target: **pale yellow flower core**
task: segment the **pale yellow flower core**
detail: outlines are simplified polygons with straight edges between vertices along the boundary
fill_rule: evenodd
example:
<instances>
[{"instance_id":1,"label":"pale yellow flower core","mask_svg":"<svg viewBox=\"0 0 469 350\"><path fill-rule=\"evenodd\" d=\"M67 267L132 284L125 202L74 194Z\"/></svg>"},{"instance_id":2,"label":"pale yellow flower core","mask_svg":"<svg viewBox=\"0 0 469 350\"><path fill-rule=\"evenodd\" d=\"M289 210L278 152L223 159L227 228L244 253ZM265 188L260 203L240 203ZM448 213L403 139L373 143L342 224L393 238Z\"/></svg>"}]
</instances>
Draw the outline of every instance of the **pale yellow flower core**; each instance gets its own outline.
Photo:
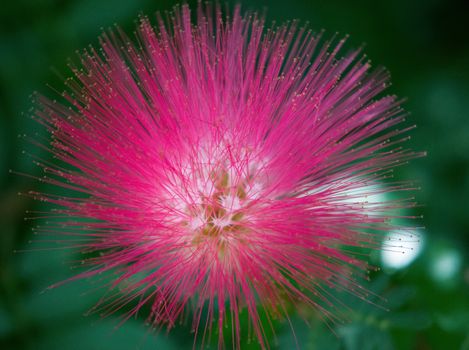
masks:
<instances>
[{"instance_id":1,"label":"pale yellow flower core","mask_svg":"<svg viewBox=\"0 0 469 350\"><path fill-rule=\"evenodd\" d=\"M193 244L197 245L208 239L219 239L220 243L233 234L238 234L243 231L242 222L244 215L242 206L246 198L246 182L241 182L234 187L230 182L228 171L221 171L212 175L213 188L210 192L209 196L204 196L200 202L189 209L189 215L191 218L186 224L194 233Z\"/></svg>"}]
</instances>

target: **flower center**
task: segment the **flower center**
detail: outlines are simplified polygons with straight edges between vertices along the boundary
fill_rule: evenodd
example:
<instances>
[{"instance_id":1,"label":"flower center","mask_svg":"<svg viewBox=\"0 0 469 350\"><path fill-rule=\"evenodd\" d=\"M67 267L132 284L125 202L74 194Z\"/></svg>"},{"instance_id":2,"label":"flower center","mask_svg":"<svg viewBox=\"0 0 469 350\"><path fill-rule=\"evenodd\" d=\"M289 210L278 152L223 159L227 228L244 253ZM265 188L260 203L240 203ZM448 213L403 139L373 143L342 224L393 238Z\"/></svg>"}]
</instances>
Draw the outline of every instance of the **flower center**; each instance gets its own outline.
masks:
<instances>
[{"instance_id":1,"label":"flower center","mask_svg":"<svg viewBox=\"0 0 469 350\"><path fill-rule=\"evenodd\" d=\"M235 235L240 235L243 231L243 219L245 216L243 209L246 201L247 185L247 181L241 181L234 185L227 171L223 170L216 173L211 176L212 184L212 188L207 194L199 193L201 197L199 203L195 204L190 208L189 213L190 220L186 224L194 234L192 243L197 245L208 239L217 239L224 241Z\"/></svg>"}]
</instances>

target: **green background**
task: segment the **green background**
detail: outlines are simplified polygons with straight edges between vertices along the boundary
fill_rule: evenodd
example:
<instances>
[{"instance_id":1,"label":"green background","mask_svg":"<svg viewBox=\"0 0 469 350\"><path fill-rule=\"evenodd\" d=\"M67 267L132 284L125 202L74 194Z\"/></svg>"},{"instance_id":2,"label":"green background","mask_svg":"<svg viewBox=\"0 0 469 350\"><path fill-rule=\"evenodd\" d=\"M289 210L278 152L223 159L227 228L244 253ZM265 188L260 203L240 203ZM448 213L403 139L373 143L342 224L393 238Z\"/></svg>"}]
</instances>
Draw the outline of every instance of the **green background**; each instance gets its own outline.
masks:
<instances>
[{"instance_id":1,"label":"green background","mask_svg":"<svg viewBox=\"0 0 469 350\"><path fill-rule=\"evenodd\" d=\"M416 150L427 151L428 155L397 171L398 179L417 179L422 190L415 194L420 205L412 214L423 215L425 245L422 252L409 267L396 271L384 270L374 275L368 287L386 298L389 312L372 305L339 295L356 310L346 324L333 326L334 335L314 314L303 314L311 323L306 327L297 314L291 316L301 349L469 349L469 266L468 262L469 222L469 30L468 22L469 2L436 0L411 1L405 0L383 1L290 1L241 1L243 8L266 13L268 21L282 22L295 18L308 21L314 30L326 29L326 33L350 34L348 48L366 43L365 50L374 65L383 65L391 71L393 85L388 92L408 98L404 106L411 114L409 121L418 125L408 145ZM171 1L141 0L86 0L80 1L52 0L4 1L0 7L0 208L0 349L184 349L193 347L189 325L182 325L168 335L163 332L155 336L143 324L143 319L133 319L115 330L117 315L101 320L98 315L83 316L99 298L92 281L77 282L45 291L48 286L72 275L69 262L78 257L75 252L61 250L31 251L46 246L33 240L31 228L37 223L24 219L26 210L43 210L44 206L16 193L42 187L39 183L27 177L9 173L9 169L39 176L40 171L25 153L41 152L17 135L41 133L40 127L29 117L32 105L30 94L35 91L54 96L46 84L61 87L60 75L67 75L67 58L76 58L75 51L91 44L96 45L101 29L117 23L129 32L135 27L134 19L142 12L151 16L157 11L169 10L175 3ZM277 338L271 342L273 348L290 349L296 345L286 321L277 321L276 327ZM258 348L258 344L244 340L243 348ZM370 258L380 263L375 253Z\"/></svg>"}]
</instances>

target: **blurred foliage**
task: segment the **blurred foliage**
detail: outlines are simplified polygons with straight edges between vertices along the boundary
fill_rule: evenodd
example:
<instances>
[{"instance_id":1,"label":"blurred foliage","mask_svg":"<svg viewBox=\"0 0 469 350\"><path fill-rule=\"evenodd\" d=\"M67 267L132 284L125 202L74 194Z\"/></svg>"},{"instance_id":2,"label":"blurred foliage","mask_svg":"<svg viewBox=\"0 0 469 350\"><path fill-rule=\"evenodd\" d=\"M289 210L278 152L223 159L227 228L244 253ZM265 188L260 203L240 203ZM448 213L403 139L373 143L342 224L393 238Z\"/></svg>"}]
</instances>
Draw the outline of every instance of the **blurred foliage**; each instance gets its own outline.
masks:
<instances>
[{"instance_id":1,"label":"blurred foliage","mask_svg":"<svg viewBox=\"0 0 469 350\"><path fill-rule=\"evenodd\" d=\"M398 170L397 177L417 179L422 190L415 195L422 206L415 209L415 214L424 216L426 242L423 252L415 262L404 270L375 273L368 288L384 298L372 298L367 302L341 294L337 295L338 300L352 306L344 324L325 325L316 314L305 314L302 309L289 320L278 320L272 343L273 348L332 349L363 350L382 349L469 349L469 269L467 252L469 243L469 69L469 46L467 22L468 1L420 0L369 1L327 0L256 1L240 0L244 8L266 13L267 19L281 22L294 18L309 22L314 30L326 29L328 33L350 34L349 48L366 43L365 51L372 60L387 67L391 71L394 85L389 92L408 97L404 107L412 113L408 120L418 125L408 145L415 149L428 151L428 156ZM96 45L101 29L117 23L131 33L137 14L169 10L174 3L170 1L140 0L15 0L1 3L0 12L0 212L1 218L0 253L0 349L171 349L192 348L192 335L187 324L166 335L164 331L155 335L137 319L133 319L116 329L118 315L102 320L97 316L82 316L99 298L89 291L88 281L77 282L46 291L47 286L71 276L69 261L76 259L75 253L64 250L29 251L42 246L32 239L32 222L23 220L26 210L43 210L43 205L16 194L41 185L30 178L11 174L8 169L40 176L40 171L23 152L41 154L41 150L32 147L17 135L43 132L29 116L32 105L29 96L34 90L53 97L53 93L45 84L60 88L63 75L68 75L67 58L75 58L74 51L90 44ZM259 346L245 341L242 348L255 349Z\"/></svg>"}]
</instances>

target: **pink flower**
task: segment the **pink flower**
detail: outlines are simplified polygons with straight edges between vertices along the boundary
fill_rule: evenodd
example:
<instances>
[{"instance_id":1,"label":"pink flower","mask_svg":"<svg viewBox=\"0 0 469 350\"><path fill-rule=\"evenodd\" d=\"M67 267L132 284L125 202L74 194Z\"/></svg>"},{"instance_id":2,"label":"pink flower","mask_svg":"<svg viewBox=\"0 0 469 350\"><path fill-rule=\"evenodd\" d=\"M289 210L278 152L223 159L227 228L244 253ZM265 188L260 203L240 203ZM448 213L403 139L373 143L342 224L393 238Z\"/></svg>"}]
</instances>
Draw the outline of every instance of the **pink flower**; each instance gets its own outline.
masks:
<instances>
[{"instance_id":1,"label":"pink flower","mask_svg":"<svg viewBox=\"0 0 469 350\"><path fill-rule=\"evenodd\" d=\"M219 334L219 345L223 346L223 328L226 323L232 328L235 349L240 347L240 310L247 310L253 331L263 348L269 347L263 319L286 314L287 305L303 305L317 310L328 320L339 318L340 308L323 287L343 289L365 298L360 280L369 266L349 253L356 247L379 248L379 235L392 227L390 210L413 205L406 201L368 201L363 197L409 189L409 185L388 180L394 167L417 155L400 146L403 131L396 128L405 116L394 95L378 97L388 84L388 74L382 69L372 71L359 49L340 56L344 40L322 42L321 36L292 24L265 30L264 20L253 14L242 17L238 7L229 19L224 19L219 10L198 6L197 24L191 24L189 7L177 8L168 26L159 18L156 31L145 17L138 27L138 45L132 44L121 31L110 32L101 38L102 51L91 49L81 55L81 65L75 68L62 104L40 98L39 119L52 134L52 154L62 162L43 165L47 182L71 190L67 196L31 193L59 206L56 212L64 216L55 227L42 227L38 230L78 237L81 250L94 253L84 261L88 269L72 279L110 272L110 292L99 305L112 312L125 305L133 305L129 318L146 305L152 305L148 320L156 327L164 325L170 328L191 310L196 336L206 338L212 326Z\"/></svg>"}]
</instances>

